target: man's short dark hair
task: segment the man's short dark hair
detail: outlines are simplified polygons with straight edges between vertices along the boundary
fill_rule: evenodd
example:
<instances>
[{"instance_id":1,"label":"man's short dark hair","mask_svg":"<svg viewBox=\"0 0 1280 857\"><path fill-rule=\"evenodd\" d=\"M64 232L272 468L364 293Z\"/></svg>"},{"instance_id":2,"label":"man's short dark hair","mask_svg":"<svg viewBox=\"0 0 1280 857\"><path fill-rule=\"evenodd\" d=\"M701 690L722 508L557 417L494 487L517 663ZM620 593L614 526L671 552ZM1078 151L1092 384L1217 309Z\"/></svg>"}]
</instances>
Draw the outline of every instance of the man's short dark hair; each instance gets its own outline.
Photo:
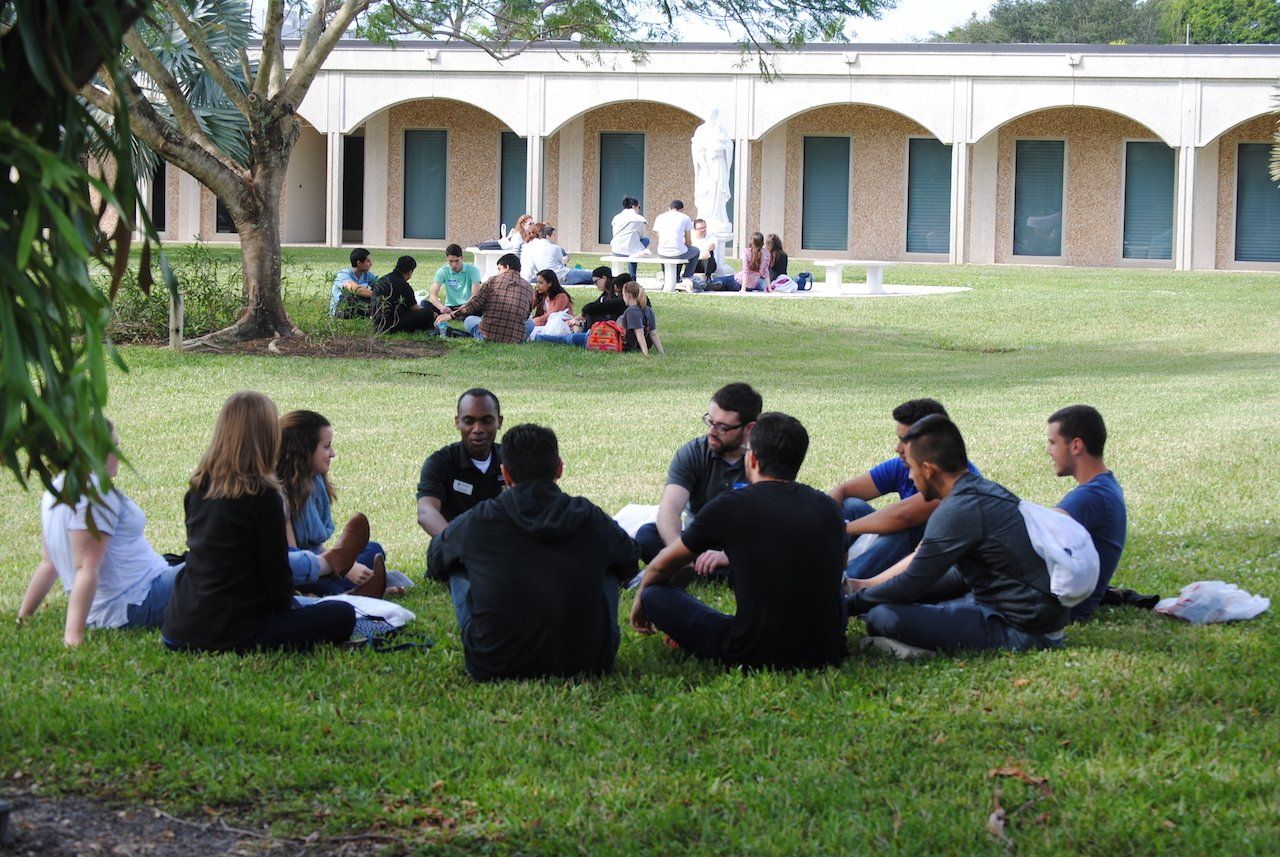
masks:
<instances>
[{"instance_id":1,"label":"man's short dark hair","mask_svg":"<svg viewBox=\"0 0 1280 857\"><path fill-rule=\"evenodd\" d=\"M1107 437L1106 427L1100 412L1092 406L1081 404L1076 404L1059 409L1048 418L1048 424L1057 424L1059 433L1068 441L1078 438L1082 440L1087 451L1091 456L1102 457Z\"/></svg>"},{"instance_id":2,"label":"man's short dark hair","mask_svg":"<svg viewBox=\"0 0 1280 857\"><path fill-rule=\"evenodd\" d=\"M790 481L795 479L805 458L809 443L809 437L805 428L795 417L779 412L767 412L759 416L750 436L750 447L757 459L759 472L764 476Z\"/></svg>"},{"instance_id":3,"label":"man's short dark hair","mask_svg":"<svg viewBox=\"0 0 1280 857\"><path fill-rule=\"evenodd\" d=\"M451 242L445 249L445 256L456 256L461 257L463 254L463 250L460 245Z\"/></svg>"},{"instance_id":4,"label":"man's short dark hair","mask_svg":"<svg viewBox=\"0 0 1280 857\"><path fill-rule=\"evenodd\" d=\"M674 210L680 211L684 209L684 204L682 200L676 199L671 202L669 207Z\"/></svg>"},{"instance_id":5,"label":"man's short dark hair","mask_svg":"<svg viewBox=\"0 0 1280 857\"><path fill-rule=\"evenodd\" d=\"M725 385L715 392L712 397L712 402L722 409L737 413L741 423L749 423L757 420L761 412L763 404L761 395L748 384L740 382L736 382Z\"/></svg>"},{"instance_id":6,"label":"man's short dark hair","mask_svg":"<svg viewBox=\"0 0 1280 857\"><path fill-rule=\"evenodd\" d=\"M349 257L351 266L354 268L357 264L364 261L370 257L370 253L366 248L358 247L351 251Z\"/></svg>"},{"instance_id":7,"label":"man's short dark hair","mask_svg":"<svg viewBox=\"0 0 1280 857\"><path fill-rule=\"evenodd\" d=\"M501 409L498 397L492 392L484 388L470 388L460 395L457 402L457 409L460 411L462 401L467 397L486 398L493 400L495 411L501 416Z\"/></svg>"},{"instance_id":8,"label":"man's short dark hair","mask_svg":"<svg viewBox=\"0 0 1280 857\"><path fill-rule=\"evenodd\" d=\"M552 430L535 424L525 423L513 427L504 433L501 444L503 463L516 483L537 479L555 479L559 458L557 437Z\"/></svg>"},{"instance_id":9,"label":"man's short dark hair","mask_svg":"<svg viewBox=\"0 0 1280 857\"><path fill-rule=\"evenodd\" d=\"M913 423L902 439L909 447L910 456L920 461L932 463L948 474L966 471L968 467L968 458L964 440L957 426L946 416L939 414L930 414Z\"/></svg>"},{"instance_id":10,"label":"man's short dark hair","mask_svg":"<svg viewBox=\"0 0 1280 857\"><path fill-rule=\"evenodd\" d=\"M936 414L945 417L949 416L943 405L938 401L932 398L920 398L907 401L894 408L892 412L893 419L900 424L911 426L927 416Z\"/></svg>"},{"instance_id":11,"label":"man's short dark hair","mask_svg":"<svg viewBox=\"0 0 1280 857\"><path fill-rule=\"evenodd\" d=\"M496 265L517 271L520 270L521 265L519 256L513 253L506 253L498 259Z\"/></svg>"},{"instance_id":12,"label":"man's short dark hair","mask_svg":"<svg viewBox=\"0 0 1280 857\"><path fill-rule=\"evenodd\" d=\"M395 272L403 275L416 269L417 265L416 259L413 256L405 255L398 258L395 267Z\"/></svg>"},{"instance_id":13,"label":"man's short dark hair","mask_svg":"<svg viewBox=\"0 0 1280 857\"><path fill-rule=\"evenodd\" d=\"M542 238L547 239L556 232L556 228L550 224L544 224L541 230L540 235Z\"/></svg>"}]
</instances>

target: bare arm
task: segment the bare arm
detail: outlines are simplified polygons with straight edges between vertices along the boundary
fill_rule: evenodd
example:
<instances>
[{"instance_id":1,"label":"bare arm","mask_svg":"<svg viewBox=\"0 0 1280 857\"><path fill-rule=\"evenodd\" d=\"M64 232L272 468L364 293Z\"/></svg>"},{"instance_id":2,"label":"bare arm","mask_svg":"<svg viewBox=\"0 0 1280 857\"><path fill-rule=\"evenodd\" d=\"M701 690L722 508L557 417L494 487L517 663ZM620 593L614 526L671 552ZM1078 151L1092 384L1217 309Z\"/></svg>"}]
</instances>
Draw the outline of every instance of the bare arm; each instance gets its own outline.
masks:
<instances>
[{"instance_id":1,"label":"bare arm","mask_svg":"<svg viewBox=\"0 0 1280 857\"><path fill-rule=\"evenodd\" d=\"M892 504L847 524L846 533L856 536L868 533L887 534L899 532L925 523L941 501L925 501L919 493L908 498Z\"/></svg>"},{"instance_id":2,"label":"bare arm","mask_svg":"<svg viewBox=\"0 0 1280 857\"><path fill-rule=\"evenodd\" d=\"M371 287L357 283L353 280L347 280L344 286L344 289L361 297L368 298L372 298L372 292Z\"/></svg>"},{"instance_id":3,"label":"bare arm","mask_svg":"<svg viewBox=\"0 0 1280 857\"><path fill-rule=\"evenodd\" d=\"M442 301L439 299L439 295L441 284L433 281L430 289L428 301L431 305L440 312L445 312L446 308Z\"/></svg>"},{"instance_id":4,"label":"bare arm","mask_svg":"<svg viewBox=\"0 0 1280 857\"><path fill-rule=\"evenodd\" d=\"M444 517L441 511L441 502L439 498L433 497L423 497L418 499L418 524L425 532L433 538L437 536L448 526L449 522Z\"/></svg>"},{"instance_id":5,"label":"bare arm","mask_svg":"<svg viewBox=\"0 0 1280 857\"><path fill-rule=\"evenodd\" d=\"M57 577L56 570L48 553L47 547L42 538L41 543L41 559L36 568L29 583L18 613L18 620L20 624L27 618L33 615L48 594Z\"/></svg>"},{"instance_id":6,"label":"bare arm","mask_svg":"<svg viewBox=\"0 0 1280 857\"><path fill-rule=\"evenodd\" d=\"M912 551L911 553L880 573L870 578L864 579L850 579L846 581L846 587L848 591L870 588L893 579L906 571L917 551Z\"/></svg>"},{"instance_id":7,"label":"bare arm","mask_svg":"<svg viewBox=\"0 0 1280 857\"><path fill-rule=\"evenodd\" d=\"M87 617L97 590L101 566L111 537L104 533L93 534L85 530L73 530L69 532L71 550L75 566L75 575L69 599L63 642L68 646L76 646L83 642Z\"/></svg>"},{"instance_id":8,"label":"bare arm","mask_svg":"<svg viewBox=\"0 0 1280 857\"><path fill-rule=\"evenodd\" d=\"M659 337L658 331L654 330L650 332L650 337L652 340L655 348L659 354L665 354L665 351Z\"/></svg>"},{"instance_id":9,"label":"bare arm","mask_svg":"<svg viewBox=\"0 0 1280 857\"><path fill-rule=\"evenodd\" d=\"M645 569L633 603L631 618L632 627L638 632L644 634L654 633L655 629L642 608L641 596L646 588L651 585L667 583L678 570L688 565L695 555L685 545L681 539L677 539L663 549Z\"/></svg>"},{"instance_id":10,"label":"bare arm","mask_svg":"<svg viewBox=\"0 0 1280 857\"><path fill-rule=\"evenodd\" d=\"M681 522L681 515L689 499L689 490L681 486L668 483L664 488L658 511L656 525L665 545L670 545L678 541L682 531Z\"/></svg>"},{"instance_id":11,"label":"bare arm","mask_svg":"<svg viewBox=\"0 0 1280 857\"><path fill-rule=\"evenodd\" d=\"M841 483L827 493L839 503L846 499L853 498L869 501L882 495L868 472Z\"/></svg>"}]
</instances>

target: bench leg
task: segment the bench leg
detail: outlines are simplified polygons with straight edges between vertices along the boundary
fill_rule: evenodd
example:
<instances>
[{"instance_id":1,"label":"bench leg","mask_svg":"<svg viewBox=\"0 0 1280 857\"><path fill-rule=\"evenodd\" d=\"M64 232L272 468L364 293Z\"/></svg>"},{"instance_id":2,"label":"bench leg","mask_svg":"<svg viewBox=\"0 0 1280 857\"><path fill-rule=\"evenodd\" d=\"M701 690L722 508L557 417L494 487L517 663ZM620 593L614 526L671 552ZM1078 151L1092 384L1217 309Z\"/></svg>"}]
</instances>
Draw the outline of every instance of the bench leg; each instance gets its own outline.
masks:
<instances>
[{"instance_id":1,"label":"bench leg","mask_svg":"<svg viewBox=\"0 0 1280 857\"><path fill-rule=\"evenodd\" d=\"M611 264L611 274L615 277L624 272L626 263L614 261Z\"/></svg>"},{"instance_id":2,"label":"bench leg","mask_svg":"<svg viewBox=\"0 0 1280 857\"><path fill-rule=\"evenodd\" d=\"M677 280L678 268L686 264L682 261L677 264L663 263L664 275L664 284L663 291L670 292L674 292Z\"/></svg>"},{"instance_id":3,"label":"bench leg","mask_svg":"<svg viewBox=\"0 0 1280 857\"><path fill-rule=\"evenodd\" d=\"M867 271L866 282L869 294L884 294L883 285L883 267L877 266L868 266Z\"/></svg>"},{"instance_id":4,"label":"bench leg","mask_svg":"<svg viewBox=\"0 0 1280 857\"><path fill-rule=\"evenodd\" d=\"M838 295L841 293L842 265L825 265L825 272L824 289L828 294Z\"/></svg>"}]
</instances>

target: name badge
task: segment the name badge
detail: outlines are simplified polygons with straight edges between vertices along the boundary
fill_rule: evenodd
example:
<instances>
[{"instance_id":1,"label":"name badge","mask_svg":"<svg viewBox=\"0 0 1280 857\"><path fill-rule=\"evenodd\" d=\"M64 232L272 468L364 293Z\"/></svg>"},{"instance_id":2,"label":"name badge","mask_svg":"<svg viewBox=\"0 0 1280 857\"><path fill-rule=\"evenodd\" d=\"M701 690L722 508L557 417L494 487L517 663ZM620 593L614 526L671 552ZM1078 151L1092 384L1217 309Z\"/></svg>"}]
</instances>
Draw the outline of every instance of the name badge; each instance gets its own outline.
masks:
<instances>
[{"instance_id":1,"label":"name badge","mask_svg":"<svg viewBox=\"0 0 1280 857\"><path fill-rule=\"evenodd\" d=\"M453 482L453 490L459 493L469 496L473 493L473 486L469 483L456 479Z\"/></svg>"}]
</instances>

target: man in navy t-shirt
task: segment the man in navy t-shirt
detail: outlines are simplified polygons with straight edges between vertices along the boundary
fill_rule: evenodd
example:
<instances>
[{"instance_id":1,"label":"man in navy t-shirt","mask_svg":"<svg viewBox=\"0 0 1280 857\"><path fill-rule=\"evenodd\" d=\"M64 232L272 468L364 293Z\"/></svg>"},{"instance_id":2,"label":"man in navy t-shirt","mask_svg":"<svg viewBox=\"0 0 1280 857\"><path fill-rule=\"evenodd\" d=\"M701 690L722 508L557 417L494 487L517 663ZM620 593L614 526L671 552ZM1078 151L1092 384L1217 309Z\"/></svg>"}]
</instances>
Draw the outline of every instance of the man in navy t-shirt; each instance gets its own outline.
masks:
<instances>
[{"instance_id":1,"label":"man in navy t-shirt","mask_svg":"<svg viewBox=\"0 0 1280 857\"><path fill-rule=\"evenodd\" d=\"M1084 526L1092 538L1100 559L1100 574L1094 593L1071 610L1071 622L1087 620L1097 608L1107 590L1122 553L1126 539L1127 515L1123 490L1102 459L1107 434L1104 422L1097 409L1087 405L1073 405L1057 410L1047 421L1047 450L1058 476L1072 476L1079 484L1062 499L1057 508Z\"/></svg>"},{"instance_id":2,"label":"man in navy t-shirt","mask_svg":"<svg viewBox=\"0 0 1280 857\"><path fill-rule=\"evenodd\" d=\"M896 423L897 457L878 464L865 473L841 484L828 493L842 506L847 534L851 540L866 534L875 534L877 538L847 564L845 573L848 578L867 579L887 569L914 550L922 538L926 522L939 503L921 498L911 479L903 456L904 446L901 438L915 422L931 414L948 415L942 404L930 397L906 401L894 409L892 415ZM868 501L891 493L897 493L900 501L876 510ZM971 462L968 471L981 475Z\"/></svg>"}]
</instances>

